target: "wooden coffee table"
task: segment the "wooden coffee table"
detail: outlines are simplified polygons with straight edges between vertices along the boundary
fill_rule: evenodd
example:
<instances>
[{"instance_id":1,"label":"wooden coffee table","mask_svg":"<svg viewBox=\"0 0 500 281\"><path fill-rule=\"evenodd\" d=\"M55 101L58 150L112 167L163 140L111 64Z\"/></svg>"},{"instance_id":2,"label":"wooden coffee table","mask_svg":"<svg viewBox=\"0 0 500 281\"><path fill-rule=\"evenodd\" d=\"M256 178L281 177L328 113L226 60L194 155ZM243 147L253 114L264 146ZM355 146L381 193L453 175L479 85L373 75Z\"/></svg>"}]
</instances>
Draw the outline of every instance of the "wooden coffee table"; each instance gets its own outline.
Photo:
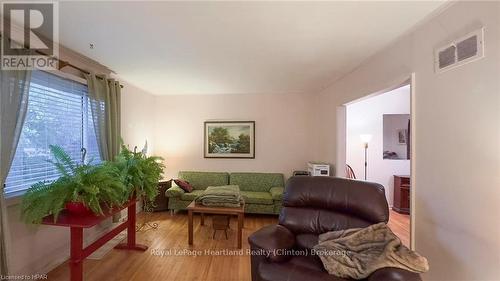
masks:
<instances>
[{"instance_id":1,"label":"wooden coffee table","mask_svg":"<svg viewBox=\"0 0 500 281\"><path fill-rule=\"evenodd\" d=\"M201 213L201 225L204 225L204 214L212 214L233 215L237 216L238 220L237 239L237 246L240 250L242 247L242 232L244 216L244 203L240 208L222 207L210 207L204 206L193 201L189 204L187 208L188 212L188 241L189 245L193 245L193 213Z\"/></svg>"}]
</instances>

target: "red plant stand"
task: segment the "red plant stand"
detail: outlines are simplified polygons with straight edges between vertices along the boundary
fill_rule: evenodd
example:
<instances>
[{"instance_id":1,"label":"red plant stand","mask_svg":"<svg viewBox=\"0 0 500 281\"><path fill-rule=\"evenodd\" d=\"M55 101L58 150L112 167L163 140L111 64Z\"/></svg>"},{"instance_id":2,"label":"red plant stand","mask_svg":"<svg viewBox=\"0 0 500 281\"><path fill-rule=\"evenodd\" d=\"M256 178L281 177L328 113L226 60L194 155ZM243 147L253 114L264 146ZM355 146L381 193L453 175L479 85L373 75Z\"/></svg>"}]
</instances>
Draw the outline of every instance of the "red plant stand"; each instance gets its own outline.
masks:
<instances>
[{"instance_id":1,"label":"red plant stand","mask_svg":"<svg viewBox=\"0 0 500 281\"><path fill-rule=\"evenodd\" d=\"M92 214L86 215L75 215L63 210L59 215L56 222L52 215L44 218L42 224L46 225L70 227L70 238L71 242L70 249L70 258L69 262L70 270L70 281L83 281L83 260L114 237L127 228L127 242L118 245L114 248L119 249L145 251L149 247L136 243L136 234L135 230L136 220L136 199L132 199L119 208L107 209L103 209L104 215L96 215ZM83 247L83 229L95 226L104 220L123 210L124 208L128 208L128 220L118 226L102 236L96 241L84 248Z\"/></svg>"}]
</instances>

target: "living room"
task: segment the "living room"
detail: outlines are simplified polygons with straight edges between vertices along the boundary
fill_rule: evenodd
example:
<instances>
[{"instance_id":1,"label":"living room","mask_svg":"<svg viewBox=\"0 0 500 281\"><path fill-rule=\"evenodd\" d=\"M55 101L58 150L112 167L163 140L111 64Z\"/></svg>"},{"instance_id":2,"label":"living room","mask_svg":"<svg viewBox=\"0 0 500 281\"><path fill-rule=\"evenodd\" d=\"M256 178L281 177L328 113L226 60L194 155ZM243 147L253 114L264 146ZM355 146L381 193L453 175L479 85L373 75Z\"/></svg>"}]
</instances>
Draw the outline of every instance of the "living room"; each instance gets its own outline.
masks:
<instances>
[{"instance_id":1,"label":"living room","mask_svg":"<svg viewBox=\"0 0 500 281\"><path fill-rule=\"evenodd\" d=\"M1 278L64 280L301 280L498 280L499 228L494 225L500 213L498 198L499 175L500 107L500 1L423 1L223 2L53 1L48 12L32 3L26 7L2 5L1 140L2 222L0 232ZM368 177L364 181L362 161L356 169L357 180L346 179L345 117L338 110L347 104L389 91L404 84L410 89L411 125L407 132L411 139L409 216L407 243L397 226L390 185L369 174L378 162L368 156ZM343 253L330 258L305 257L303 250L318 249L320 234L382 225L398 244L395 251L415 264L395 266L386 260L369 259L370 272L341 272L337 266L339 259L353 256ZM121 170L114 182L104 175L108 185L115 184L97 204L82 197L56 208L52 201L40 212L45 193L25 193L38 182L46 180L44 187L59 189L62 178L76 182L75 173L92 182L99 177L90 173L112 173ZM53 44L51 56L46 49L36 54L40 61L56 62L58 67L14 65L12 59L28 48L36 51L40 42ZM198 202L212 202L208 187L227 187L219 192L236 200L234 208L199 206ZM68 153L76 165L89 170L53 174L61 155L58 146ZM25 14L15 12L23 9L36 15L29 26L41 40L31 46L22 27ZM141 176L126 168L134 157L150 166L144 170L151 178L131 183ZM306 176L310 161L329 165L327 176ZM102 210L103 214L71 214L67 204L81 202L86 211ZM473 39L473 55L460 61L460 47ZM37 19L38 15L53 23L47 30ZM99 96L104 80L108 88L106 98ZM127 197L113 198L119 188ZM34 163L45 170L32 172ZM269 250L283 250L284 254L270 254ZM369 229L368 236L382 229ZM93 218L83 226L82 218ZM267 250L263 256L256 249Z\"/></svg>"}]
</instances>

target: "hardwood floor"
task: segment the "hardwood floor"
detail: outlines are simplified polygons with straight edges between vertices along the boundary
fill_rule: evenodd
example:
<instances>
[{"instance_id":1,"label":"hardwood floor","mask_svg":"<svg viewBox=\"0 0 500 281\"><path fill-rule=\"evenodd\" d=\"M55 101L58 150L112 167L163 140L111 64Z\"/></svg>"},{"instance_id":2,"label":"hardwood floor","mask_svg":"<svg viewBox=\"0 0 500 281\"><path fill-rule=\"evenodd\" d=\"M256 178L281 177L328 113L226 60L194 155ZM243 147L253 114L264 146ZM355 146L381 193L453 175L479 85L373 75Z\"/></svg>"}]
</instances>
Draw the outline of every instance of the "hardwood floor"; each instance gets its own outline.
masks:
<instances>
[{"instance_id":1,"label":"hardwood floor","mask_svg":"<svg viewBox=\"0 0 500 281\"><path fill-rule=\"evenodd\" d=\"M210 219L206 218L205 226L200 226L200 215L195 215L194 220L194 246L188 246L187 239L188 220L186 212L170 216L167 212L153 213L151 219L159 223L159 228L155 230L149 230L137 233L137 243L147 244L150 248L145 252L139 252L119 250L113 250L101 260L85 260L84 265L84 277L86 281L118 280L122 281L165 280L250 280L250 259L248 255L220 256L205 253L205 250L222 250L227 249L236 251L236 231L237 227L235 218L231 218L231 228L228 232L228 240L226 240L223 231L217 231L216 240L212 239L213 232ZM274 224L278 221L276 216L260 216L246 215L243 232L243 251L250 249L247 240L248 236L265 225ZM69 280L69 269L66 263L51 271L48 275L49 280ZM181 251L184 249L199 250L199 256L189 256ZM144 217L144 213L138 214L138 220ZM171 253L166 252L171 249Z\"/></svg>"},{"instance_id":2,"label":"hardwood floor","mask_svg":"<svg viewBox=\"0 0 500 281\"><path fill-rule=\"evenodd\" d=\"M388 225L391 229L401 240L403 244L409 248L410 246L410 220L409 215L401 214L396 212L392 210L390 210L390 219Z\"/></svg>"},{"instance_id":3,"label":"hardwood floor","mask_svg":"<svg viewBox=\"0 0 500 281\"><path fill-rule=\"evenodd\" d=\"M239 255L236 245L236 218L231 218L231 228L228 232L228 238L226 241L223 231L216 232L216 240L212 239L213 232L210 219L206 219L205 226L200 226L200 215L194 217L194 246L187 246L187 213L181 213L171 216L166 212L150 214L150 219L159 223L159 229L142 231L137 234L138 243L149 245L148 251L144 252L113 250L101 260L84 260L84 280L89 281L138 281L149 280L153 281L178 280L228 281L251 280L250 273L250 257L245 253L249 248L247 240L248 236L265 225L274 224L278 221L276 216L255 215L246 215L243 232L243 255ZM391 211L389 225L407 246L409 239L409 219L405 216ZM69 280L69 270L67 262L48 273L48 280L60 281ZM138 217L138 222L146 216L142 212ZM225 248L231 255L222 255ZM189 252L182 251L185 249L192 250ZM208 254L206 250L213 250Z\"/></svg>"}]
</instances>

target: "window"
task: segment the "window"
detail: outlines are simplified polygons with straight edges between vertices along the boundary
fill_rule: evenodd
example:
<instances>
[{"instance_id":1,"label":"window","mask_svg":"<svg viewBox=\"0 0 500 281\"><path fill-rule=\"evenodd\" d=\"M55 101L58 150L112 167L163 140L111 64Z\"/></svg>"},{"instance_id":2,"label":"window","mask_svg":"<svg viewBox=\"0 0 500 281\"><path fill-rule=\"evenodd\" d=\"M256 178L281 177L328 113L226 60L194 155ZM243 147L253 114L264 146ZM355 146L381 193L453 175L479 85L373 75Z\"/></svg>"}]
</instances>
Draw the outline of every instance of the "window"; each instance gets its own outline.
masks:
<instances>
[{"instance_id":1,"label":"window","mask_svg":"<svg viewBox=\"0 0 500 281\"><path fill-rule=\"evenodd\" d=\"M101 162L99 151L91 114L90 104L87 93L87 86L74 81L62 78L53 74L37 70L32 72L28 105L28 111L13 162L5 184L5 194L17 194L27 189L36 182L45 180L50 181L58 178L59 174L52 164L48 162L52 157L48 145L60 145L76 161L81 161L83 156L81 149L83 147L87 149L86 161L90 160L96 164Z\"/></svg>"}]
</instances>

